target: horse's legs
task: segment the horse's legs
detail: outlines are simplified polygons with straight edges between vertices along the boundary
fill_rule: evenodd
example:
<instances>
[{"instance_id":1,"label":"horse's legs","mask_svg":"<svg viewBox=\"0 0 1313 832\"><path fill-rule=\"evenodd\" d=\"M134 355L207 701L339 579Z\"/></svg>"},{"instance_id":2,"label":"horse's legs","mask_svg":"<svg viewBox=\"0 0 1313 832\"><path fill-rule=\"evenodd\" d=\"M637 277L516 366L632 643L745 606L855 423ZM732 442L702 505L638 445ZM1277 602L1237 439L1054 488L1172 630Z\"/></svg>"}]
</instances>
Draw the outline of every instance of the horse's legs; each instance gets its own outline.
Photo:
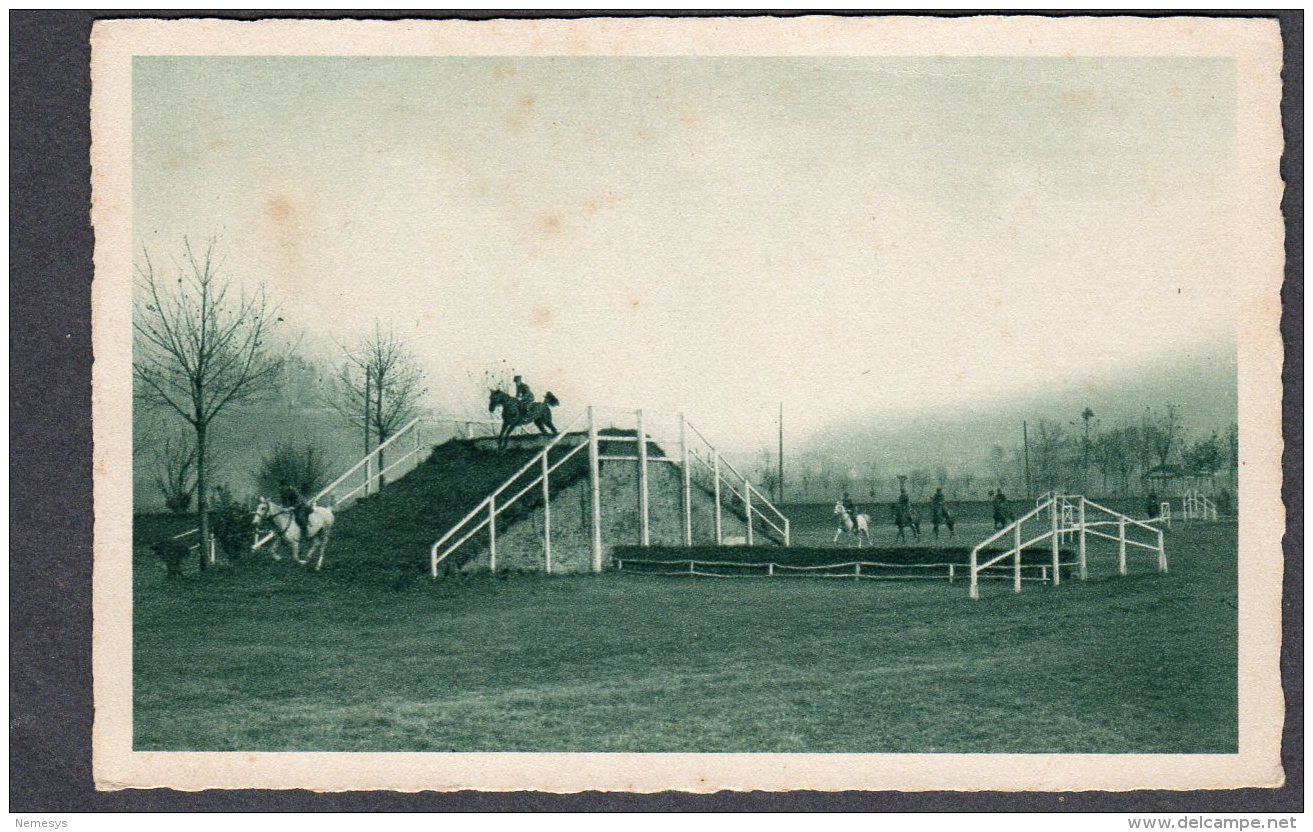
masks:
<instances>
[{"instance_id":1,"label":"horse's legs","mask_svg":"<svg viewBox=\"0 0 1313 832\"><path fill-rule=\"evenodd\" d=\"M330 527L324 527L321 531L317 539L318 557L314 570L319 571L322 566L326 549L330 534Z\"/></svg>"},{"instance_id":2,"label":"horse's legs","mask_svg":"<svg viewBox=\"0 0 1313 832\"><path fill-rule=\"evenodd\" d=\"M837 542L838 537L844 532L844 528L841 526L836 529L835 535L832 540L832 543Z\"/></svg>"}]
</instances>

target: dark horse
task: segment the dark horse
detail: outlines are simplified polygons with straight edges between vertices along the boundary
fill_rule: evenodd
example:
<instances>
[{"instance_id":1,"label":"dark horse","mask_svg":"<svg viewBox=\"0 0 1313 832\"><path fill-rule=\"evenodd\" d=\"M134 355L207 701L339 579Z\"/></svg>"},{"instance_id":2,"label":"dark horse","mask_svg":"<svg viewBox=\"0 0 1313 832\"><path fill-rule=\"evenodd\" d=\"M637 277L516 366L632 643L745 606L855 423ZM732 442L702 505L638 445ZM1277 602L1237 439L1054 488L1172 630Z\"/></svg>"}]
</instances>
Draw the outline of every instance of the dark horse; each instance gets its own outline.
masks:
<instances>
[{"instance_id":1,"label":"dark horse","mask_svg":"<svg viewBox=\"0 0 1313 832\"><path fill-rule=\"evenodd\" d=\"M936 505L932 504L931 511L931 519L934 539L939 540L939 529L941 525L946 526L950 538L955 537L955 519L949 508L946 504L942 504Z\"/></svg>"},{"instance_id":2,"label":"dark horse","mask_svg":"<svg viewBox=\"0 0 1313 832\"><path fill-rule=\"evenodd\" d=\"M898 529L896 540L906 542L905 528L911 528L914 539L919 539L920 527L920 517L916 509L896 502L893 506L893 520Z\"/></svg>"},{"instance_id":3,"label":"dark horse","mask_svg":"<svg viewBox=\"0 0 1313 832\"><path fill-rule=\"evenodd\" d=\"M550 391L545 394L543 401L526 404L499 389L490 390L489 413L494 412L498 407L502 407L502 427L498 437L498 449L504 449L510 435L517 427L533 424L545 435L556 435L558 432L552 421L551 407L559 405L559 401Z\"/></svg>"}]
</instances>

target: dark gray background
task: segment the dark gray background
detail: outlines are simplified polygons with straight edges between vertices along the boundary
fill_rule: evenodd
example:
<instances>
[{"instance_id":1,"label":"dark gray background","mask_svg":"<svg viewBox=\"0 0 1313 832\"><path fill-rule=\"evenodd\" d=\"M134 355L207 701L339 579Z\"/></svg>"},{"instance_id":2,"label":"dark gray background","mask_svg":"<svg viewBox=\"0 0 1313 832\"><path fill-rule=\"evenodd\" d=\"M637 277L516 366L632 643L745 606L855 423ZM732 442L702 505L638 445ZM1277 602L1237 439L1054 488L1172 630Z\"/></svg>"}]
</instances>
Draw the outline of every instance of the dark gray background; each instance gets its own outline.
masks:
<instances>
[{"instance_id":1,"label":"dark gray background","mask_svg":"<svg viewBox=\"0 0 1313 832\"><path fill-rule=\"evenodd\" d=\"M1287 265L1282 328L1287 350L1284 372L1286 559L1282 669L1288 707L1282 753L1288 784L1277 790L1045 794L856 792L828 794L806 792L696 795L421 793L366 792L322 795L307 792L135 790L98 794L92 783L90 741L92 721L91 632L92 499L90 385L90 295L93 237L89 219L89 36L93 20L114 17L372 17L584 17L585 12L507 13L189 12L185 13L10 12L11 114L10 427L11 447L10 670L10 811L858 811L1303 812L1303 446L1302 424L1303 206L1303 11L1231 14L1280 19L1285 53L1283 110ZM636 10L623 16L664 15Z\"/></svg>"}]
</instances>

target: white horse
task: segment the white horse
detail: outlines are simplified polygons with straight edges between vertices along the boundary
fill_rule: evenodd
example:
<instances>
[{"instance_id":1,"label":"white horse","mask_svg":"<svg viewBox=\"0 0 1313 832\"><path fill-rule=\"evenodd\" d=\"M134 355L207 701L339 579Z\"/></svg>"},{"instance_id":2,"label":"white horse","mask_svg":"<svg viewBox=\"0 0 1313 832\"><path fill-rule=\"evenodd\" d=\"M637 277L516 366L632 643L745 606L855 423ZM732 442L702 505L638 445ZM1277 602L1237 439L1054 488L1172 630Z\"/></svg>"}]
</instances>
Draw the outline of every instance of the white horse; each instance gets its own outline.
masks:
<instances>
[{"instance_id":1,"label":"white horse","mask_svg":"<svg viewBox=\"0 0 1313 832\"><path fill-rule=\"evenodd\" d=\"M287 545L296 563L307 564L318 554L315 570L321 569L334 518L333 512L327 507L315 506L311 509L306 525L306 532L304 537L300 525L294 520L293 508L282 506L266 497L260 497L253 519L253 525L259 527L267 524L272 527L277 539L273 552L274 559L281 559L277 547L278 543ZM304 539L310 544L304 559L300 553L300 546Z\"/></svg>"},{"instance_id":2,"label":"white horse","mask_svg":"<svg viewBox=\"0 0 1313 832\"><path fill-rule=\"evenodd\" d=\"M833 513L840 518L840 525L836 532L832 542L837 542L840 535L846 532L854 535L858 549L862 546L863 535L868 544L870 543L869 522L868 514L857 514L855 526L853 519L841 502L836 502Z\"/></svg>"}]
</instances>

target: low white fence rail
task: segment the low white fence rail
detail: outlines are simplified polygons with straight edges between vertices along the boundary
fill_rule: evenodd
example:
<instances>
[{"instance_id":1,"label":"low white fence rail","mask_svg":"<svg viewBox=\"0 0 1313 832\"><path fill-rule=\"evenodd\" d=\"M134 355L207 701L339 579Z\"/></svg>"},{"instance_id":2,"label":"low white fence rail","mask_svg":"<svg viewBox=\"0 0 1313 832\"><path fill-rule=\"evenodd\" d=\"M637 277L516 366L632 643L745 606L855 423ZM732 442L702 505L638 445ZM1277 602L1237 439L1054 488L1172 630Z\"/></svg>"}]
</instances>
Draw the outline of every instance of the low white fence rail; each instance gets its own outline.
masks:
<instances>
[{"instance_id":1,"label":"low white fence rail","mask_svg":"<svg viewBox=\"0 0 1313 832\"><path fill-rule=\"evenodd\" d=\"M1168 569L1162 529L1107 508L1081 495L1065 495L1053 493L1041 498L1035 508L975 546L971 552L970 567L970 598L979 599L978 581L982 572L1010 560L1013 573L1014 593L1022 590L1023 551L1047 542L1049 546L1054 586L1061 584L1060 545L1064 538L1075 538L1078 546L1075 567L1081 581L1088 577L1088 538L1093 537L1118 543L1118 574L1127 575L1127 547L1146 549L1157 553L1157 571L1165 573ZM1011 547L981 562L980 558L986 548L1010 536ZM1128 531L1146 531L1153 536L1151 543L1128 536ZM1044 530L1026 540L1023 530L1028 523ZM1071 513L1064 512L1066 505L1074 508ZM1089 519L1091 513L1104 519ZM1116 534L1111 533L1111 527L1116 527Z\"/></svg>"},{"instance_id":2,"label":"low white fence rail","mask_svg":"<svg viewBox=\"0 0 1313 832\"><path fill-rule=\"evenodd\" d=\"M684 576L727 578L797 577L842 578L857 580L946 580L952 584L968 568L965 564L948 563L906 564L871 561L853 561L841 563L803 566L771 562L755 563L679 559L675 560L659 560L635 558L615 558L617 569L625 572L625 566L668 566L680 568L670 570L630 569L628 574L675 577ZM1051 564L1022 564L1023 581L1050 583ZM980 569L979 579L1008 579L1014 577L1007 572L1013 567L996 565ZM901 575L889 574L890 570L923 570L925 574ZM1059 564L1064 567L1076 566L1075 560ZM734 574L706 570L740 570Z\"/></svg>"}]
</instances>

